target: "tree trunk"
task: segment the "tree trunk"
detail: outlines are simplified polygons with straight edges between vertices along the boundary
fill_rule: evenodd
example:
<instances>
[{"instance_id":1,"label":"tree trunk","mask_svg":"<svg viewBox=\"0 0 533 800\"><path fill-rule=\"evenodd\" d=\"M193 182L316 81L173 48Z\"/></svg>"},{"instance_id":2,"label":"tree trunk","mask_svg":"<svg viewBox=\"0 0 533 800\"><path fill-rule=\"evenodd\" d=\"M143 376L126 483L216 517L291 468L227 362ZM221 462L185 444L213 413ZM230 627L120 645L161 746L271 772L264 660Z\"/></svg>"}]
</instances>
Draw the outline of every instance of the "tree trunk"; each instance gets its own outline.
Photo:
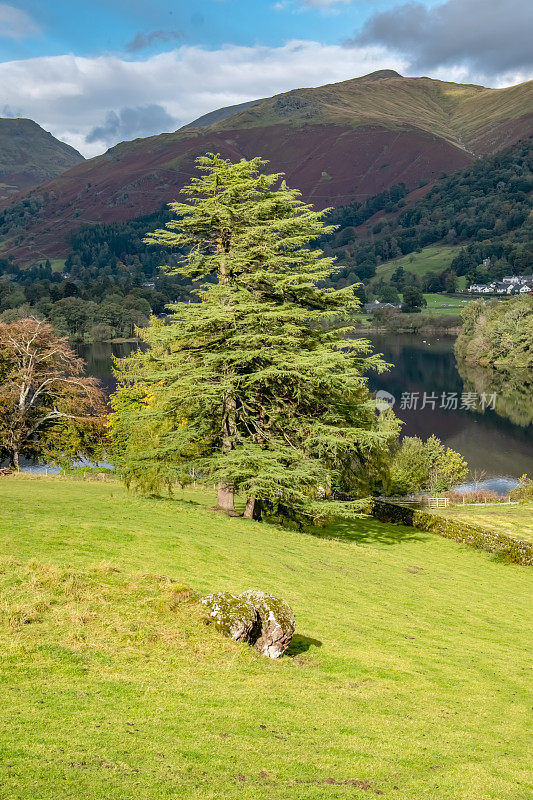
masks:
<instances>
[{"instance_id":1,"label":"tree trunk","mask_svg":"<svg viewBox=\"0 0 533 800\"><path fill-rule=\"evenodd\" d=\"M229 453L233 448L233 437L235 433L235 414L236 404L233 396L226 396L224 400L224 416L222 434L222 453ZM234 489L233 485L227 482L221 482L218 487L217 502L217 506L222 510L229 514L235 514L234 501Z\"/></svg>"},{"instance_id":2,"label":"tree trunk","mask_svg":"<svg viewBox=\"0 0 533 800\"><path fill-rule=\"evenodd\" d=\"M229 486L226 484L220 484L218 488L217 497L217 507L226 513L231 514L235 514L234 501L234 494L233 487Z\"/></svg>"},{"instance_id":3,"label":"tree trunk","mask_svg":"<svg viewBox=\"0 0 533 800\"><path fill-rule=\"evenodd\" d=\"M252 497L248 498L243 516L246 518L253 519L259 521L261 520L261 501L255 498Z\"/></svg>"},{"instance_id":4,"label":"tree trunk","mask_svg":"<svg viewBox=\"0 0 533 800\"><path fill-rule=\"evenodd\" d=\"M225 454L233 449L233 437L235 433L235 412L236 406L235 399L230 395L224 398L224 415L222 433L222 450ZM217 500L217 507L229 515L236 515L234 504L234 487L230 484L222 482L218 485ZM218 271L219 280L221 284L227 284L226 262L225 258L221 258ZM224 252L224 247L220 238L217 243L217 248L219 252Z\"/></svg>"},{"instance_id":5,"label":"tree trunk","mask_svg":"<svg viewBox=\"0 0 533 800\"><path fill-rule=\"evenodd\" d=\"M11 464L10 466L14 468L16 471L20 471L19 459L19 455L18 451L13 451L12 454L11 460Z\"/></svg>"}]
</instances>

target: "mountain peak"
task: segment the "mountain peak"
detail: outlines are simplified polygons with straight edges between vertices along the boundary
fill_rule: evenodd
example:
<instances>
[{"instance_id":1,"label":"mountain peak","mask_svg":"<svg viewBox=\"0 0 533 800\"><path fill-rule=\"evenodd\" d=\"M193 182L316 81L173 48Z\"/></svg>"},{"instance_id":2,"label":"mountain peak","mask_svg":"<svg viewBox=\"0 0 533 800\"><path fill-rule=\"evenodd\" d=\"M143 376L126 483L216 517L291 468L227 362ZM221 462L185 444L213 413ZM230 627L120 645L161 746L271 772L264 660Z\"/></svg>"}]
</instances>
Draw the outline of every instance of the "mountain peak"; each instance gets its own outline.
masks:
<instances>
[{"instance_id":1,"label":"mountain peak","mask_svg":"<svg viewBox=\"0 0 533 800\"><path fill-rule=\"evenodd\" d=\"M403 77L401 74L394 70L390 69L381 69L368 74L364 75L356 80L378 80L390 78L399 78Z\"/></svg>"},{"instance_id":2,"label":"mountain peak","mask_svg":"<svg viewBox=\"0 0 533 800\"><path fill-rule=\"evenodd\" d=\"M288 185L300 188L304 200L319 208L361 202L401 182L411 191L476 162L477 157L502 150L531 134L531 90L528 84L494 90L418 77L403 77L393 70L380 70L369 75L320 87L296 89L244 107L220 109L191 128L118 145L106 155L81 163L33 194L40 198L39 215L27 215L20 196L14 199L9 223L2 230L5 243L1 255L16 257L22 263L32 263L44 253L53 258L68 255L70 234L85 222L122 222L152 213L174 200L195 169L195 158L210 151L234 161L259 155L270 162L269 171L286 173ZM2 175L2 140L0 124L0 208L5 205L1 183L15 185L15 175ZM11 137L12 144L21 145L20 137ZM30 147L33 154L45 148ZM20 163L12 153L11 164ZM19 235L22 218L24 235Z\"/></svg>"},{"instance_id":3,"label":"mountain peak","mask_svg":"<svg viewBox=\"0 0 533 800\"><path fill-rule=\"evenodd\" d=\"M68 144L57 139L33 120L26 118L2 118L0 120L0 200L5 200L18 191L26 189L48 180L55 178L68 169L84 161L84 157Z\"/></svg>"}]
</instances>

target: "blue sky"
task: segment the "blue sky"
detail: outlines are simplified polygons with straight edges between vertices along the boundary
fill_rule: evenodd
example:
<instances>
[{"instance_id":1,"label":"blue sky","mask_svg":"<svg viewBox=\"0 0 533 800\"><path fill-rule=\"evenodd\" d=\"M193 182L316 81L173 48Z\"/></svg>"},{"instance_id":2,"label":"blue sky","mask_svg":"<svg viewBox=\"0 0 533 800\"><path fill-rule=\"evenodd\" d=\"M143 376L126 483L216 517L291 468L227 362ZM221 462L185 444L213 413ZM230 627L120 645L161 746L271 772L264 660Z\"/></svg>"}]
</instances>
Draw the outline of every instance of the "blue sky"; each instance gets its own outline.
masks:
<instances>
[{"instance_id":1,"label":"blue sky","mask_svg":"<svg viewBox=\"0 0 533 800\"><path fill-rule=\"evenodd\" d=\"M129 52L127 46L139 34L160 31L175 35L174 43L178 42L216 48L226 45L276 46L292 39L313 40L334 44L352 35L370 15L378 9L394 6L393 0L344 2L340 0L266 0L203 0L199 2L160 0L145 3L138 0L91 0L51 0L47 3L25 0L9 4L26 13L38 29L30 37L0 38L0 57L2 61L39 56L51 56L72 53L83 56L93 56L105 53L125 54ZM144 56L169 49L170 35L168 40L154 38L151 45L143 49Z\"/></svg>"},{"instance_id":2,"label":"blue sky","mask_svg":"<svg viewBox=\"0 0 533 800\"><path fill-rule=\"evenodd\" d=\"M87 156L97 155L122 140L174 130L213 109L305 86L315 86L356 77L378 69L393 68L407 76L426 75L439 79L501 87L533 78L533 52L530 41L533 24L532 0L187 0L90 0L0 0L0 117L30 117Z\"/></svg>"}]
</instances>

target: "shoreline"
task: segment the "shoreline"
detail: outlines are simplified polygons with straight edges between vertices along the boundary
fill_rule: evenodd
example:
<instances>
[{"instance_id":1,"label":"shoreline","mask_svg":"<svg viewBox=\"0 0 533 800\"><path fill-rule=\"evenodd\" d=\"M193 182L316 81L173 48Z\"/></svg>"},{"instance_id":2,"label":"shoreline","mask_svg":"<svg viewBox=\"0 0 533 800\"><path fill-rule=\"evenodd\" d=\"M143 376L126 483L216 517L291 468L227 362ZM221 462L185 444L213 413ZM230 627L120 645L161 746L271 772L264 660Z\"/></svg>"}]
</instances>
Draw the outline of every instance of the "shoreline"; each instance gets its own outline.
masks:
<instances>
[{"instance_id":1,"label":"shoreline","mask_svg":"<svg viewBox=\"0 0 533 800\"><path fill-rule=\"evenodd\" d=\"M447 335L455 337L459 335L461 328L459 327L444 328L439 326L422 326L415 331L409 327L404 327L392 328L385 326L374 326L358 326L353 328L354 332L370 334L372 333L387 334L409 334L415 336L419 334L429 335L436 334Z\"/></svg>"}]
</instances>

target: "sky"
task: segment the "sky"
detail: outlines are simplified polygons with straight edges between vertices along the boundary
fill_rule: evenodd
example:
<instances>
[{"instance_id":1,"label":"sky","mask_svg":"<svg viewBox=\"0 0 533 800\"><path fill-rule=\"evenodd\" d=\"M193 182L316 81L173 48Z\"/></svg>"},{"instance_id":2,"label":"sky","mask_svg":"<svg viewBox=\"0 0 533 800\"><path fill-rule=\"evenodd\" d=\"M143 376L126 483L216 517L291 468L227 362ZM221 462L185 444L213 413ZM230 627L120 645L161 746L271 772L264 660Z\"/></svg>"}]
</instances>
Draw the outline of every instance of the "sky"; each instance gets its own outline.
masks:
<instances>
[{"instance_id":1,"label":"sky","mask_svg":"<svg viewBox=\"0 0 533 800\"><path fill-rule=\"evenodd\" d=\"M533 2L529 0L282 0L47 0L13 0L0 3L0 117L29 117L88 157L96 156L120 141L175 130L211 110L305 86L315 86L356 77L380 69L394 69L406 76L423 75L450 81L475 83L498 88L533 79Z\"/></svg>"}]
</instances>

